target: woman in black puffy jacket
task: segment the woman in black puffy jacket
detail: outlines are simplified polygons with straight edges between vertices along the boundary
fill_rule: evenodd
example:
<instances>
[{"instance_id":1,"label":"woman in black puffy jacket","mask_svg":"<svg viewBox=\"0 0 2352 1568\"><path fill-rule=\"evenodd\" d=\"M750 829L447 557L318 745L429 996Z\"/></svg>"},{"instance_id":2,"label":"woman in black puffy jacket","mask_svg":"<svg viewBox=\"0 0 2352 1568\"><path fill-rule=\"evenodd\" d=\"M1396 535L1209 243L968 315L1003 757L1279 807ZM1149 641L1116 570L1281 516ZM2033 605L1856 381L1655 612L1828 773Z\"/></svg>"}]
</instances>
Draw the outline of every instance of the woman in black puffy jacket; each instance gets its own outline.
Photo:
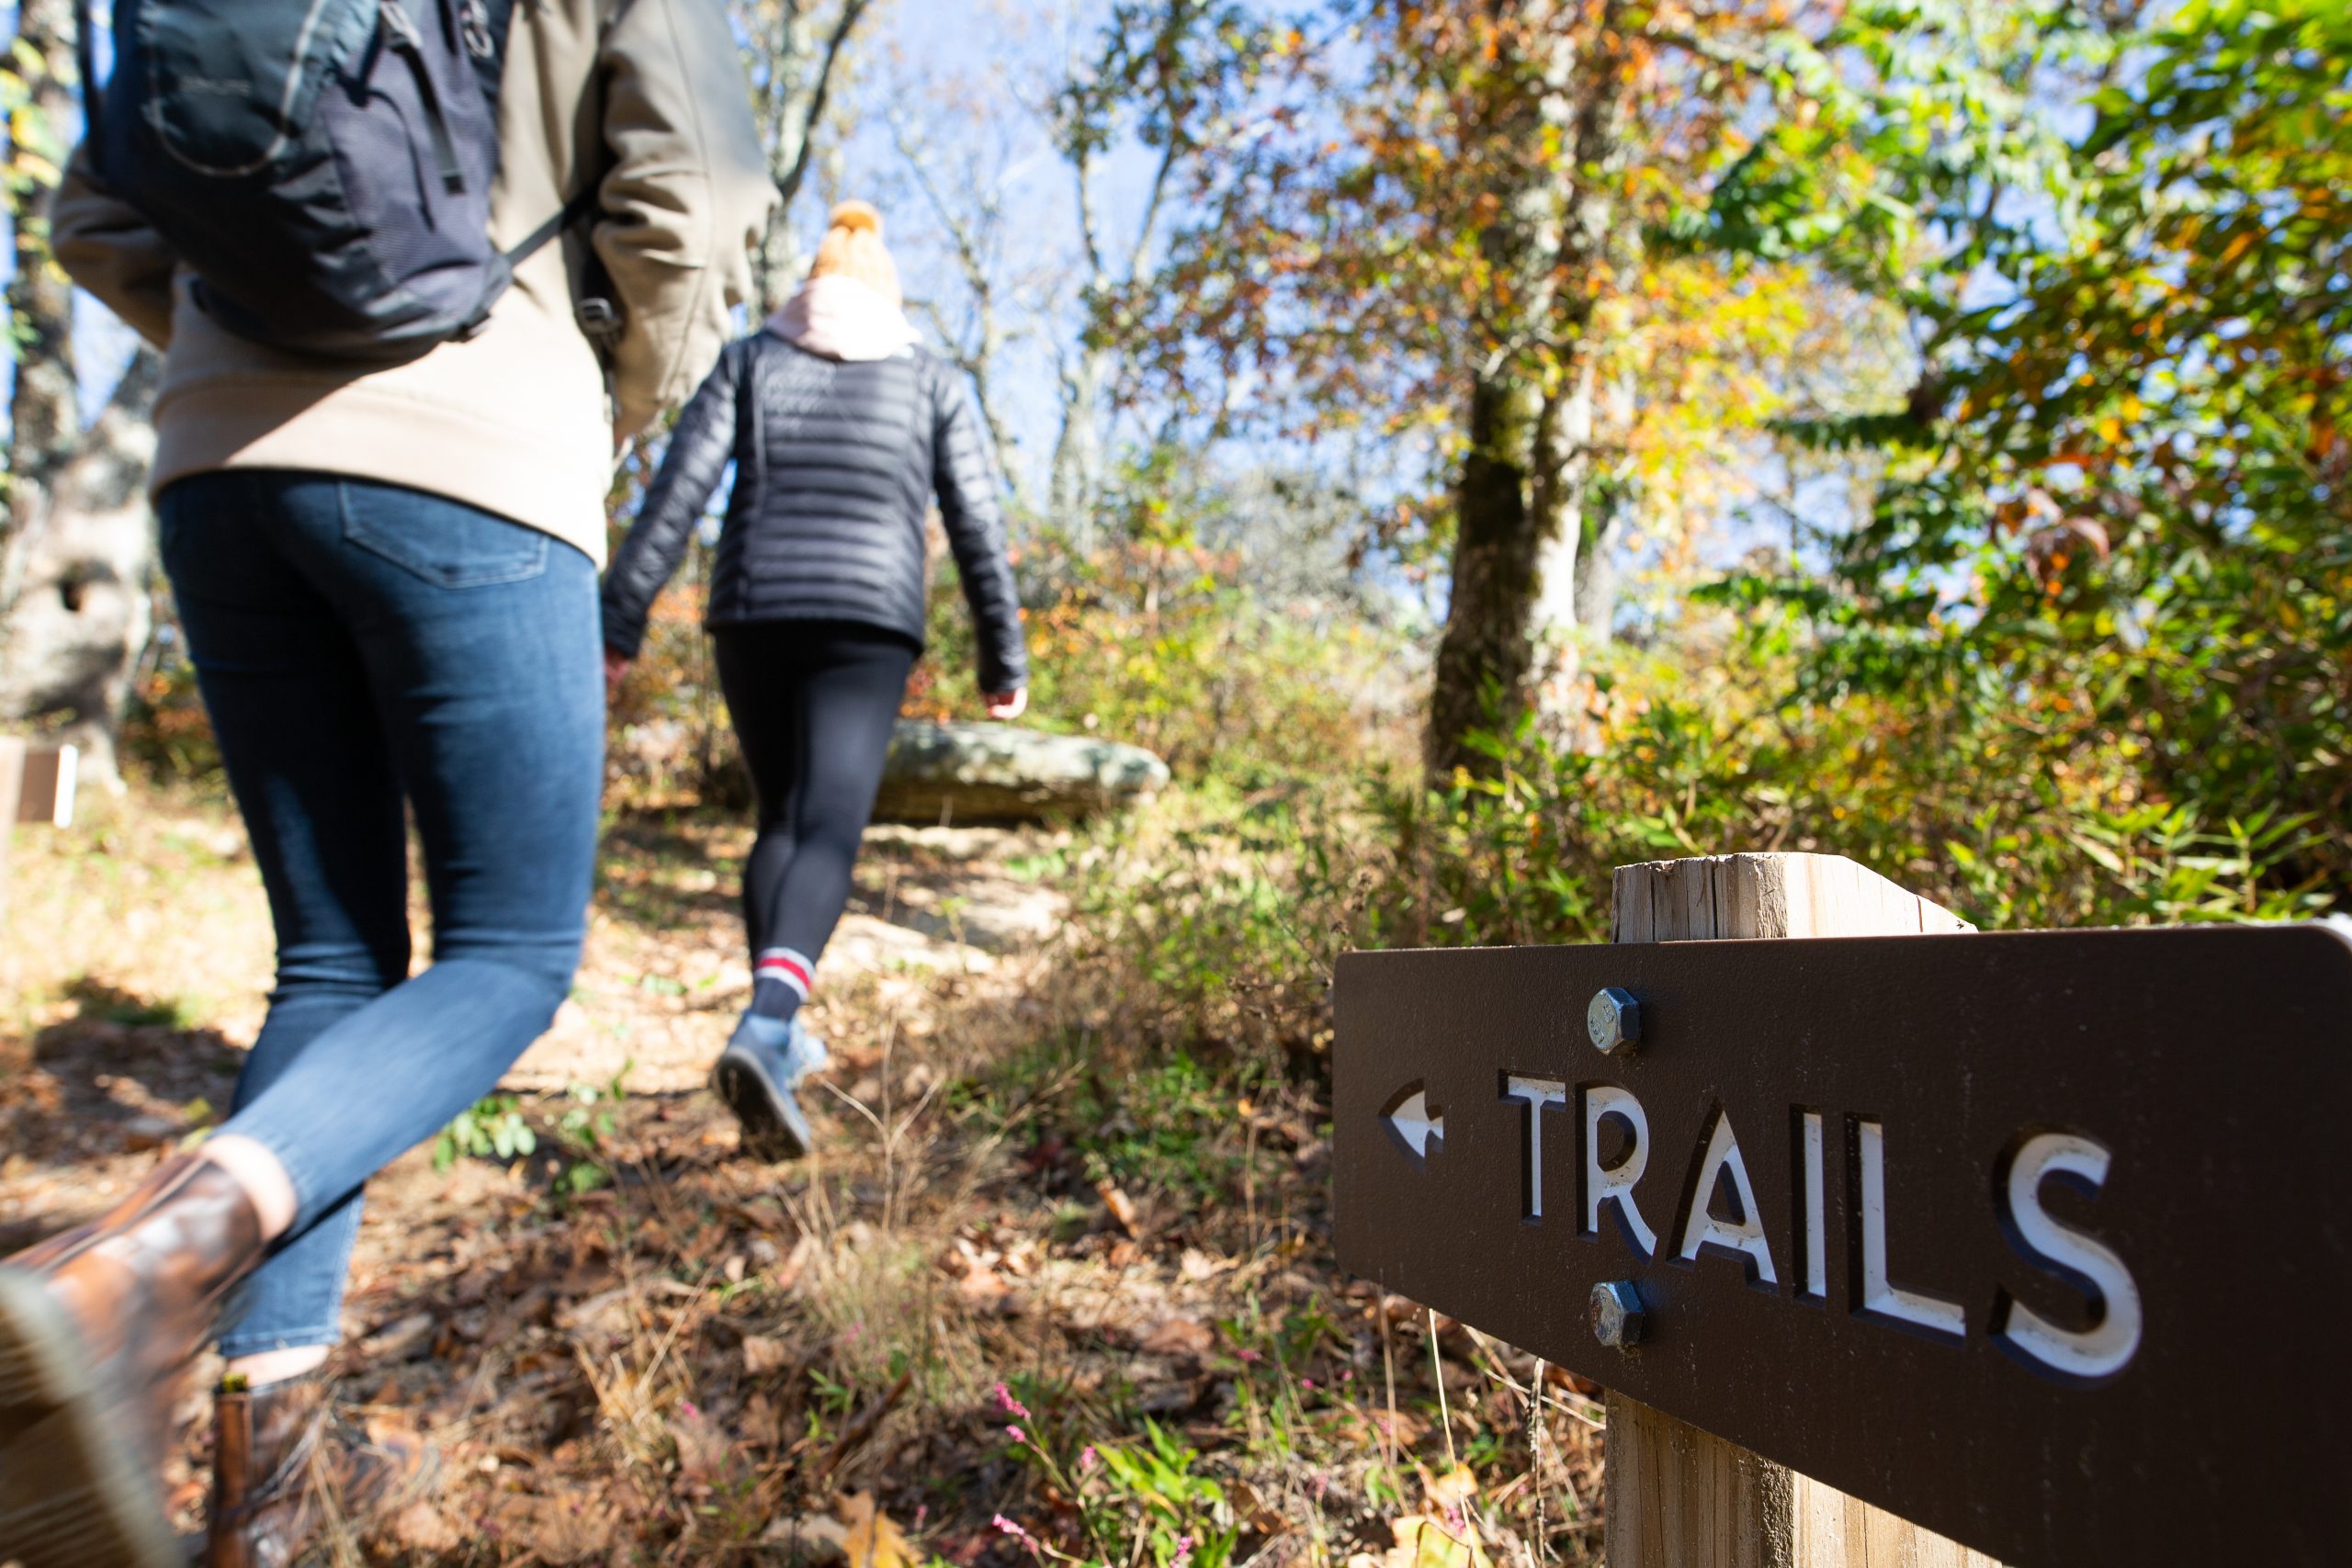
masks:
<instances>
[{"instance_id":1,"label":"woman in black puffy jacket","mask_svg":"<svg viewBox=\"0 0 2352 1568\"><path fill-rule=\"evenodd\" d=\"M805 1156L810 1137L795 1086L827 1057L798 1017L821 953L841 915L907 680L922 647L926 594L925 519L935 495L978 634L980 682L990 717L1012 719L1025 708L1027 659L994 480L976 417L955 369L917 346L875 209L854 201L837 206L806 285L759 333L730 345L683 415L636 523L609 566L602 595L607 674L616 683L640 645L650 604L674 571L707 502L730 461L736 469L706 611L723 691L759 795L758 835L746 869L743 903L754 967L753 999L720 1057L714 1084L742 1123L746 1146L775 1158Z\"/></svg>"}]
</instances>

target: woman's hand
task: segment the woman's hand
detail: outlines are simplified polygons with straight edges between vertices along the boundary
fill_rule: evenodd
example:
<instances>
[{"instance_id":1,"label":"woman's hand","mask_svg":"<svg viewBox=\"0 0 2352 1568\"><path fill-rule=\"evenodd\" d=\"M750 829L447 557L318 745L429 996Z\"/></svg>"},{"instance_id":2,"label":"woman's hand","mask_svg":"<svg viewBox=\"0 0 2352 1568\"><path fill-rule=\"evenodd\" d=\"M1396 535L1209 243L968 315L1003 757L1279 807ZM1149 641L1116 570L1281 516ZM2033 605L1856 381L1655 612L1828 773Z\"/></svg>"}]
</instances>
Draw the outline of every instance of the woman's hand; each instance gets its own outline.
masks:
<instances>
[{"instance_id":1,"label":"woman's hand","mask_svg":"<svg viewBox=\"0 0 2352 1568\"><path fill-rule=\"evenodd\" d=\"M603 652L603 660L608 703L615 698L631 662L630 658L607 647Z\"/></svg>"},{"instance_id":2,"label":"woman's hand","mask_svg":"<svg viewBox=\"0 0 2352 1568\"><path fill-rule=\"evenodd\" d=\"M984 698L989 717L999 721L1010 721L1017 719L1025 712L1028 702L1028 694L1025 686L1009 692L987 694Z\"/></svg>"}]
</instances>

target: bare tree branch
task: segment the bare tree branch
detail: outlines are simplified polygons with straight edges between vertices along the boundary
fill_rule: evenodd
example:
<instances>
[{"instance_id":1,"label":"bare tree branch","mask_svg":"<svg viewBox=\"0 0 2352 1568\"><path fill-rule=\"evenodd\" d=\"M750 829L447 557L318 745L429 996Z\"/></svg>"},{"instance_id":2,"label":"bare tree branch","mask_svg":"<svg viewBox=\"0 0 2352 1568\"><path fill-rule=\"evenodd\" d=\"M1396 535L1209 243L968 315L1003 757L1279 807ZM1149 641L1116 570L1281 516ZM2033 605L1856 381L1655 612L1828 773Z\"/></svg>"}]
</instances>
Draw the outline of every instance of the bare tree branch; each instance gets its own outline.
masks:
<instances>
[{"instance_id":1,"label":"bare tree branch","mask_svg":"<svg viewBox=\"0 0 2352 1568\"><path fill-rule=\"evenodd\" d=\"M776 180L783 205L788 209L801 187L813 153L816 130L821 123L826 109L835 69L858 21L872 5L872 0L844 0L843 7L829 38L810 96L797 154L788 169Z\"/></svg>"},{"instance_id":2,"label":"bare tree branch","mask_svg":"<svg viewBox=\"0 0 2352 1568\"><path fill-rule=\"evenodd\" d=\"M1014 457L1013 444L1001 418L993 371L1007 340L998 317L998 290L993 265L996 234L1002 220L1001 175L990 181L973 169L967 182L976 210L960 209L933 173L936 161L929 145L903 114L893 112L888 120L893 144L909 176L945 235L970 302L969 331L977 342L953 328L936 301L920 301L916 306L932 322L949 355L972 382L978 413L1018 513L1026 514L1032 508Z\"/></svg>"}]
</instances>

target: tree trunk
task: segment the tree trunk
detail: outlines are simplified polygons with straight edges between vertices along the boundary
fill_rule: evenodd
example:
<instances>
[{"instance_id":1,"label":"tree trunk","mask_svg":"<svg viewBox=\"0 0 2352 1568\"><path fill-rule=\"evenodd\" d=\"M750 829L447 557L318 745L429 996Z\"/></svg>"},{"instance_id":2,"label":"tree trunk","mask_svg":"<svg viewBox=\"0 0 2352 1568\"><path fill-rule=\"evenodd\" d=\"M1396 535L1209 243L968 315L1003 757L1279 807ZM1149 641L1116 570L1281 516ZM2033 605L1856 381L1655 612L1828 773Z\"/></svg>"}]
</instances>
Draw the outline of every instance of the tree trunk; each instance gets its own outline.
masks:
<instances>
[{"instance_id":1,"label":"tree trunk","mask_svg":"<svg viewBox=\"0 0 2352 1568\"><path fill-rule=\"evenodd\" d=\"M71 0L22 0L15 56L25 85L26 103L9 121L14 272L6 299L16 345L6 533L0 536L0 724L62 718L62 735L84 748L87 775L103 786L117 784L113 741L133 665L147 641L152 615L147 589L153 547L142 484L154 443L146 414L159 370L144 349L95 429L82 433L73 345L73 288L51 254L46 209L52 184L35 173L62 166L75 115L75 11Z\"/></svg>"},{"instance_id":2,"label":"tree trunk","mask_svg":"<svg viewBox=\"0 0 2352 1568\"><path fill-rule=\"evenodd\" d=\"M1539 479L1557 487L1560 518L1547 536L1537 557L1542 581L1531 632L1537 639L1569 636L1582 624L1583 587L1592 543L1590 457L1596 418L1592 371L1588 358L1572 379L1572 389L1565 398Z\"/></svg>"},{"instance_id":3,"label":"tree trunk","mask_svg":"<svg viewBox=\"0 0 2352 1568\"><path fill-rule=\"evenodd\" d=\"M1093 545L1093 507L1101 493L1103 444L1104 391L1111 377L1111 351L1081 344L1062 376L1061 423L1051 459L1047 502L1051 520L1082 554Z\"/></svg>"},{"instance_id":4,"label":"tree trunk","mask_svg":"<svg viewBox=\"0 0 2352 1568\"><path fill-rule=\"evenodd\" d=\"M45 511L47 491L74 443L80 422L72 349L73 288L51 253L46 207L51 186L30 175L41 163L60 166L74 110L74 10L71 0L21 0L16 54L28 101L9 120L14 271L6 294L17 367L12 396L8 536L0 556L0 608L15 594L22 537Z\"/></svg>"},{"instance_id":5,"label":"tree trunk","mask_svg":"<svg viewBox=\"0 0 2352 1568\"><path fill-rule=\"evenodd\" d=\"M103 787L119 787L114 744L137 660L151 637L154 539L145 487L156 444L150 413L161 377L161 357L141 346L103 412L52 479L44 513L20 537L18 591L0 619L0 721L62 720L60 735L83 748L87 776Z\"/></svg>"},{"instance_id":6,"label":"tree trunk","mask_svg":"<svg viewBox=\"0 0 2352 1568\"><path fill-rule=\"evenodd\" d=\"M1581 564L1574 587L1576 620L1584 637L1603 644L1612 639L1619 576L1614 549L1622 534L1622 512L1595 496L1585 510L1581 531L1584 536Z\"/></svg>"},{"instance_id":7,"label":"tree trunk","mask_svg":"<svg viewBox=\"0 0 2352 1568\"><path fill-rule=\"evenodd\" d=\"M1456 486L1456 530L1448 617L1436 659L1425 755L1432 780L1442 781L1459 768L1481 773L1493 762L1469 742L1476 730L1509 736L1525 713L1544 582L1543 564L1572 509L1574 482L1558 437L1566 411L1561 399L1545 401L1532 376L1510 367L1474 382L1468 424L1469 447Z\"/></svg>"},{"instance_id":8,"label":"tree trunk","mask_svg":"<svg viewBox=\"0 0 2352 1568\"><path fill-rule=\"evenodd\" d=\"M1640 484L1620 465L1611 469L1597 468L1589 480L1580 524L1584 566L1575 585L1576 620L1586 640L1602 645L1613 640L1620 577L1618 549L1623 539L1626 520L1639 504ZM1631 429L1637 416L1637 389L1633 373L1626 371L1598 390L1592 401L1591 418L1594 427L1618 433ZM1621 237L1620 263L1631 265L1632 238Z\"/></svg>"},{"instance_id":9,"label":"tree trunk","mask_svg":"<svg viewBox=\"0 0 2352 1568\"><path fill-rule=\"evenodd\" d=\"M852 37L873 0L842 0L820 26L817 0L741 0L737 8L752 84L754 111L780 199L752 254L757 310L764 317L785 303L798 281L803 264L790 230L791 209L810 165L812 153Z\"/></svg>"},{"instance_id":10,"label":"tree trunk","mask_svg":"<svg viewBox=\"0 0 2352 1568\"><path fill-rule=\"evenodd\" d=\"M1425 755L1432 783L1442 783L1458 768L1483 773L1494 764L1468 743L1476 730L1510 736L1529 711L1539 636L1546 624L1574 626L1579 607L1577 584L1592 467L1596 405L1589 340L1597 284L1634 245L1609 175L1620 159L1626 97L1623 41L1613 6L1607 3L1581 39L1572 7L1536 6L1544 25L1514 34L1530 52L1498 68L1494 121L1528 151L1495 195L1498 216L1480 235L1498 316L1483 325L1496 343L1492 359L1472 377L1467 453L1459 477L1451 606L1437 657ZM1556 140L1567 154L1558 162L1536 150Z\"/></svg>"},{"instance_id":11,"label":"tree trunk","mask_svg":"<svg viewBox=\"0 0 2352 1568\"><path fill-rule=\"evenodd\" d=\"M754 101L772 177L782 189L788 179L797 191L798 171L806 169L810 126L807 118L807 79L817 58L818 32L811 7L788 0L769 16L752 6L748 50L754 80ZM792 233L790 202L778 200L753 250L754 307L763 319L784 304L797 282L802 265L800 252Z\"/></svg>"}]
</instances>

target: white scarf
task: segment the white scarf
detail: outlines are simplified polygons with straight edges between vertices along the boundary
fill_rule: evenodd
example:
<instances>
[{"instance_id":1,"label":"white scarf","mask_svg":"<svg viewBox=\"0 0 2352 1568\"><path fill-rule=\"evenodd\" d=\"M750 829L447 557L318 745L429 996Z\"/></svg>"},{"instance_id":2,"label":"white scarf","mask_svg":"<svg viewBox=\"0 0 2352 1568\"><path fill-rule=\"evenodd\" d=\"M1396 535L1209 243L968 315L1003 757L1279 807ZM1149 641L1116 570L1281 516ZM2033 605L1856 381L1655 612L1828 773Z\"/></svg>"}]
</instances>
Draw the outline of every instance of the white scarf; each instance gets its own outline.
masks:
<instances>
[{"instance_id":1,"label":"white scarf","mask_svg":"<svg viewBox=\"0 0 2352 1568\"><path fill-rule=\"evenodd\" d=\"M843 275L832 274L809 280L765 322L766 330L808 351L839 361L869 361L884 359L920 342L919 333L901 309L868 285Z\"/></svg>"}]
</instances>

